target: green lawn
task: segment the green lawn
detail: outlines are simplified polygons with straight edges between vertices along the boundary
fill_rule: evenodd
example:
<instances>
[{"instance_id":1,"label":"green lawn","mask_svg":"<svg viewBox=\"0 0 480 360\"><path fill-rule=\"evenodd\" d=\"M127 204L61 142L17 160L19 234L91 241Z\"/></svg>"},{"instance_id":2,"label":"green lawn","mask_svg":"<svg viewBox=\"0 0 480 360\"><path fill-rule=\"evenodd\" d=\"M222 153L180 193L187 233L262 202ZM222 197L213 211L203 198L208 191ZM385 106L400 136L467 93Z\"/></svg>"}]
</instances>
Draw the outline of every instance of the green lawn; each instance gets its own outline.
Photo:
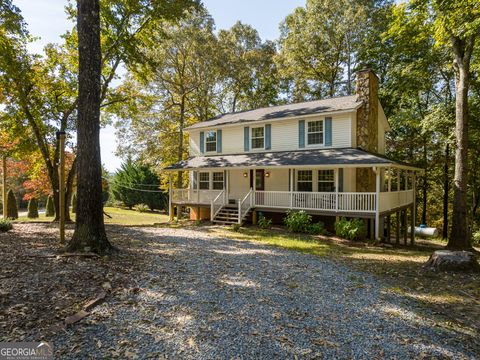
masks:
<instances>
[{"instance_id":1,"label":"green lawn","mask_svg":"<svg viewBox=\"0 0 480 360\"><path fill-rule=\"evenodd\" d=\"M123 209L110 207L105 207L104 212L113 218L104 217L106 224L114 224L130 226L145 225L151 225L168 221L168 215L162 214L155 212L142 213L134 210ZM43 214L40 214L40 217L36 219L30 219L25 216L21 216L16 222L52 222L52 217L47 217ZM75 220L75 214L71 214L72 220Z\"/></svg>"}]
</instances>

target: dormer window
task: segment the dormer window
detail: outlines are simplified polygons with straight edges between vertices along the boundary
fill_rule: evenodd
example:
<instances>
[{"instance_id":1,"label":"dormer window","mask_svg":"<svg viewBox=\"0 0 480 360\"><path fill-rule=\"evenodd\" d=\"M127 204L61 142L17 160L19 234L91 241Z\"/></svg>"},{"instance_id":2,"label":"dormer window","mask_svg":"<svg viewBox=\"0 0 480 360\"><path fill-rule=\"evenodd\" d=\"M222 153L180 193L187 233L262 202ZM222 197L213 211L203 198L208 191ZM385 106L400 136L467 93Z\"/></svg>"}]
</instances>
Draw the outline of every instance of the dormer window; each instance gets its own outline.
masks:
<instances>
[{"instance_id":1,"label":"dormer window","mask_svg":"<svg viewBox=\"0 0 480 360\"><path fill-rule=\"evenodd\" d=\"M216 152L217 150L217 132L215 131L207 131L205 135L205 144L206 152Z\"/></svg>"},{"instance_id":2,"label":"dormer window","mask_svg":"<svg viewBox=\"0 0 480 360\"><path fill-rule=\"evenodd\" d=\"M308 121L307 124L307 145L323 145L324 143L324 122L323 120L320 120L316 121Z\"/></svg>"},{"instance_id":3,"label":"dormer window","mask_svg":"<svg viewBox=\"0 0 480 360\"><path fill-rule=\"evenodd\" d=\"M251 148L254 149L264 149L265 147L265 133L263 125L262 127L255 127L251 129Z\"/></svg>"}]
</instances>

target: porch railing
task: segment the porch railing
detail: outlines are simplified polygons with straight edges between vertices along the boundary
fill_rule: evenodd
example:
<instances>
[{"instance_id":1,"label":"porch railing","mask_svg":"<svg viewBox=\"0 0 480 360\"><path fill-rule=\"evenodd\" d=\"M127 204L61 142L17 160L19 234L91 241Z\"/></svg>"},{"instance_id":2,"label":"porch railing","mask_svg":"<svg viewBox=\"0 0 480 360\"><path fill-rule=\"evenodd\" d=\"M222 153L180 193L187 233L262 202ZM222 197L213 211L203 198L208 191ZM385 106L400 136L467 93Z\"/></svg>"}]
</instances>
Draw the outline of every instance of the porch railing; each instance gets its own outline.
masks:
<instances>
[{"instance_id":1,"label":"porch railing","mask_svg":"<svg viewBox=\"0 0 480 360\"><path fill-rule=\"evenodd\" d=\"M242 200L239 200L238 207L239 207L238 212L238 224L241 224L244 215L247 214L249 210L253 207L254 201L254 193L253 189L250 189L250 190L245 196Z\"/></svg>"},{"instance_id":2,"label":"porch railing","mask_svg":"<svg viewBox=\"0 0 480 360\"><path fill-rule=\"evenodd\" d=\"M210 207L211 213L211 219L214 219L216 216L220 211L225 204L225 197L224 195L225 191L223 190L214 198L216 199L211 200L211 209Z\"/></svg>"},{"instance_id":3,"label":"porch railing","mask_svg":"<svg viewBox=\"0 0 480 360\"><path fill-rule=\"evenodd\" d=\"M393 192L384 192L380 193L380 212L404 206L413 203L413 190L404 190Z\"/></svg>"},{"instance_id":4,"label":"porch railing","mask_svg":"<svg viewBox=\"0 0 480 360\"><path fill-rule=\"evenodd\" d=\"M172 189L172 201L175 203L180 203L203 204L210 204L212 199L213 201L219 194L224 192L224 190L205 190L183 189Z\"/></svg>"},{"instance_id":5,"label":"porch railing","mask_svg":"<svg viewBox=\"0 0 480 360\"><path fill-rule=\"evenodd\" d=\"M316 192L299 192L277 191L255 191L255 201L254 205L258 206L274 208L286 208L312 210L319 210L343 212L375 212L375 203L376 193L354 193Z\"/></svg>"}]
</instances>

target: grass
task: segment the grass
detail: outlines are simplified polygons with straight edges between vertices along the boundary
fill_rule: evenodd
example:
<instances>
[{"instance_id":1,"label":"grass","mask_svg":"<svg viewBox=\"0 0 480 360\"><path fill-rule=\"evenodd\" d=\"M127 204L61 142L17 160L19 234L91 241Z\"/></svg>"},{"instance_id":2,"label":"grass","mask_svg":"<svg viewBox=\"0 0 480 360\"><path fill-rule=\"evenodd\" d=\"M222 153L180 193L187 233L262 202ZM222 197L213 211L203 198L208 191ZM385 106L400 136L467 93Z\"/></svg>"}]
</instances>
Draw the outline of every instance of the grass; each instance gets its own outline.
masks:
<instances>
[{"instance_id":1,"label":"grass","mask_svg":"<svg viewBox=\"0 0 480 360\"><path fill-rule=\"evenodd\" d=\"M143 213L133 210L109 207L105 207L104 210L111 218L104 216L104 220L106 224L112 224L128 226L155 225L154 224L168 221L168 215L163 214L156 212L145 212ZM35 219L30 219L23 215L13 222L50 222L54 219L51 217L47 217L43 214L40 214L40 217ZM75 220L75 214L70 214L73 221Z\"/></svg>"},{"instance_id":2,"label":"grass","mask_svg":"<svg viewBox=\"0 0 480 360\"><path fill-rule=\"evenodd\" d=\"M208 230L219 236L234 239L259 242L282 248L334 259L364 272L372 274L384 280L387 285L385 291L397 294L415 301L420 312L424 311L427 316L431 317L433 313L438 324L455 329L471 336L478 336L480 329L477 319L480 318L480 275L465 273L436 273L426 270L423 266L433 251L442 247L437 241L433 242L423 241L414 247L408 247L402 246L389 248L348 241L333 237L291 234L282 229L263 230L253 227L242 228L237 232L229 228L213 227Z\"/></svg>"}]
</instances>

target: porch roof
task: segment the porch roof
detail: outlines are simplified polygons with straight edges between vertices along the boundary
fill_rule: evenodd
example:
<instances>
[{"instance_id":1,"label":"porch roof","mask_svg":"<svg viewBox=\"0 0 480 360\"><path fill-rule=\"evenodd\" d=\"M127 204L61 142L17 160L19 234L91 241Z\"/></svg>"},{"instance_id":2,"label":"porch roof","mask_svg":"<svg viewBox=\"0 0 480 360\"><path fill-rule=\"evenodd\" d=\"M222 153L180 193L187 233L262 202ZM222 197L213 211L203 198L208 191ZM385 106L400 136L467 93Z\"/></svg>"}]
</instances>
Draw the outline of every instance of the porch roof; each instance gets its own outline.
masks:
<instances>
[{"instance_id":1,"label":"porch roof","mask_svg":"<svg viewBox=\"0 0 480 360\"><path fill-rule=\"evenodd\" d=\"M222 168L254 168L287 167L323 166L344 167L365 167L375 166L386 167L391 166L413 170L420 170L420 168L407 164L394 161L378 154L373 154L357 148L339 148L335 149L314 149L295 151L266 152L202 156L192 157L167 167L163 170L172 171L201 169Z\"/></svg>"}]
</instances>

